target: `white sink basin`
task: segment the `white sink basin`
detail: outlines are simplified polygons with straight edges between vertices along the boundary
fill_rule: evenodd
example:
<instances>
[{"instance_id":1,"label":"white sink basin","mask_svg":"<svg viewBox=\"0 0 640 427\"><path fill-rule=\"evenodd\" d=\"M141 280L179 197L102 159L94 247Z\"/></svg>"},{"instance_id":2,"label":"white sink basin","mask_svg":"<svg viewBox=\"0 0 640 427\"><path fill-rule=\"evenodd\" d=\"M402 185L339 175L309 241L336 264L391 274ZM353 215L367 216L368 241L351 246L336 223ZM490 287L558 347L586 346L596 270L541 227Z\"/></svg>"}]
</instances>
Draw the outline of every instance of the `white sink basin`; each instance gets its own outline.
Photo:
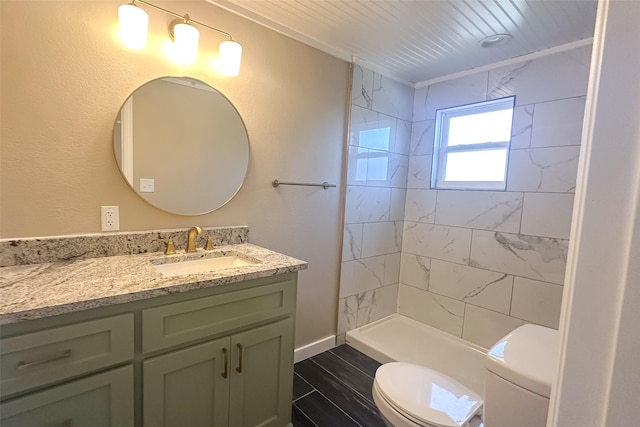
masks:
<instances>
[{"instance_id":1,"label":"white sink basin","mask_svg":"<svg viewBox=\"0 0 640 427\"><path fill-rule=\"evenodd\" d=\"M234 253L228 253L224 254L215 254L218 256L180 259L169 260L163 259L157 259L151 260L153 267L165 276L176 276L193 274L218 272L226 269L247 266L261 263L259 261Z\"/></svg>"}]
</instances>

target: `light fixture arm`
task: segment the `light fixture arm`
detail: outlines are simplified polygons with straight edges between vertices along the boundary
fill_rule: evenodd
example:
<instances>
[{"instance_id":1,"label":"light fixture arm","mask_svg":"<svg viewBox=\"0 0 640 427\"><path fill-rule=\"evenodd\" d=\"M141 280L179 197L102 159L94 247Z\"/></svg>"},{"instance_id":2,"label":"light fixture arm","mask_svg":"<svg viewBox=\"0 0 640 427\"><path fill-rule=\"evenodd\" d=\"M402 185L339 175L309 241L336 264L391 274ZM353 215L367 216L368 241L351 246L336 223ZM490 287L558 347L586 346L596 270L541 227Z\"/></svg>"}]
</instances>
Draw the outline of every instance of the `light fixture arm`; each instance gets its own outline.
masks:
<instances>
[{"instance_id":1,"label":"light fixture arm","mask_svg":"<svg viewBox=\"0 0 640 427\"><path fill-rule=\"evenodd\" d=\"M145 5L173 16L179 19L183 22L191 24L196 24L205 28L212 30L225 36L230 40L233 41L232 36L228 33L190 18L188 14L182 15L176 13L158 6L152 4L144 0L132 0L131 4L139 3Z\"/></svg>"}]
</instances>

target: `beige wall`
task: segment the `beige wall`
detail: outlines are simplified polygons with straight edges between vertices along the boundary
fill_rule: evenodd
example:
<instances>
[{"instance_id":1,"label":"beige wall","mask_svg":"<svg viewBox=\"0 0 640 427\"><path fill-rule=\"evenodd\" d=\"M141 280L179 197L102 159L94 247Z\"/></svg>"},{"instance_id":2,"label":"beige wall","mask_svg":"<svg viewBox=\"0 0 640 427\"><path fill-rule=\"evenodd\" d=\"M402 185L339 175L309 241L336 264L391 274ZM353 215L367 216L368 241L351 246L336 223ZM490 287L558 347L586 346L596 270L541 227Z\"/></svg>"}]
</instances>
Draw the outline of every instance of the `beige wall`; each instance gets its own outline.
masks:
<instances>
[{"instance_id":1,"label":"beige wall","mask_svg":"<svg viewBox=\"0 0 640 427\"><path fill-rule=\"evenodd\" d=\"M149 44L144 52L131 52L117 42L117 6L123 2L107 1L2 1L1 103L0 238L75 234L100 231L100 205L119 205L121 231L184 227L249 224L251 242L309 261L309 269L300 274L296 345L302 345L335 333L338 286L340 191L293 187L271 188L272 179L329 182L340 184L348 71L348 64L203 2L163 2L158 4L231 32L245 47L240 77L225 78L208 69L209 58L216 54L220 36L202 29L198 63L187 68L171 64L161 53L170 16L150 10ZM236 197L220 210L202 216L190 217L167 214L147 204L132 192L115 165L112 146L112 129L117 114L126 97L143 82L166 75L187 75L205 81L230 98L247 124L251 148L251 159L246 183Z\"/></svg>"}]
</instances>

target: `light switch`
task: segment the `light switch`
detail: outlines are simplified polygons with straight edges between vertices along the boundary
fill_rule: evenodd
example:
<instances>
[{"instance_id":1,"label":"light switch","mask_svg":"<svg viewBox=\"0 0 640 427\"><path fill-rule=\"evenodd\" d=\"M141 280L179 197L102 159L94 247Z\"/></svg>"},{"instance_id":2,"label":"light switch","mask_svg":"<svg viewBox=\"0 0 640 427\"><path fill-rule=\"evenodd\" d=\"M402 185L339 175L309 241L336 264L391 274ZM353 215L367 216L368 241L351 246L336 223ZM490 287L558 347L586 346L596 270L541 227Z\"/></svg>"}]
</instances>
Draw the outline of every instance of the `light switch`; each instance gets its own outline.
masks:
<instances>
[{"instance_id":1,"label":"light switch","mask_svg":"<svg viewBox=\"0 0 640 427\"><path fill-rule=\"evenodd\" d=\"M140 192L143 193L152 193L155 191L154 188L155 180L153 179L142 179L141 177L140 182Z\"/></svg>"}]
</instances>

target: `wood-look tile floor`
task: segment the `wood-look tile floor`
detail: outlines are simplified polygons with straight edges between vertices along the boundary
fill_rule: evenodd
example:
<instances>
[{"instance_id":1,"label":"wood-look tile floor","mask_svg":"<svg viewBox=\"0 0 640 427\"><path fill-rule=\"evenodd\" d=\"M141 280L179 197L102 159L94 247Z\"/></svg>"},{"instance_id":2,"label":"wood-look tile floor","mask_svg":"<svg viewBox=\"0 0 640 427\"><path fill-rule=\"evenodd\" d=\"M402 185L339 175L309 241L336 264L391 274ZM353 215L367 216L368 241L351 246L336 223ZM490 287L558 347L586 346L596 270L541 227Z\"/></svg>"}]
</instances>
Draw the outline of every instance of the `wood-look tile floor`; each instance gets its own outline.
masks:
<instances>
[{"instance_id":1,"label":"wood-look tile floor","mask_svg":"<svg viewBox=\"0 0 640 427\"><path fill-rule=\"evenodd\" d=\"M353 426L372 427L386 427L372 399L372 389L375 373L380 363L347 345L342 345L294 365L293 403L292 408L292 423L294 427L349 427ZM470 427L484 427L479 415L470 420Z\"/></svg>"},{"instance_id":2,"label":"wood-look tile floor","mask_svg":"<svg viewBox=\"0 0 640 427\"><path fill-rule=\"evenodd\" d=\"M347 427L351 426L376 427L385 427L384 421L378 413L372 397L372 388L375 371L381 364L347 345L343 345L295 364L294 373L292 419L293 427Z\"/></svg>"}]
</instances>

